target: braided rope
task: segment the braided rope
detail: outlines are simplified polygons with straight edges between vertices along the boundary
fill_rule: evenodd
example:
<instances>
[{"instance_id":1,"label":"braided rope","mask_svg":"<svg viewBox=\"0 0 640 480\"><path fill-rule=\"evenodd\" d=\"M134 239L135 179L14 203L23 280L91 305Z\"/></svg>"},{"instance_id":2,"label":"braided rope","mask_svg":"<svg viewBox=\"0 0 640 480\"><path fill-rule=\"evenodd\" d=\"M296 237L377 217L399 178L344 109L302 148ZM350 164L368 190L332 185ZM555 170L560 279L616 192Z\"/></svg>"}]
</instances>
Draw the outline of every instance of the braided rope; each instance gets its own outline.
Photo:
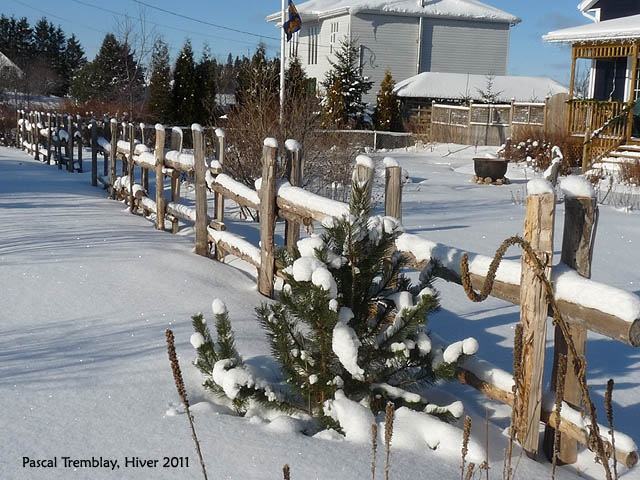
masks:
<instances>
[{"instance_id":1,"label":"braided rope","mask_svg":"<svg viewBox=\"0 0 640 480\"><path fill-rule=\"evenodd\" d=\"M605 448L597 421L596 411L587 386L586 375L586 360L584 355L579 355L570 333L568 325L560 313L555 297L553 287L545 275L546 267L537 256L530 243L517 235L507 238L497 249L482 287L479 293L474 290L470 277L468 256L465 252L462 256L461 263L461 278L463 287L469 299L474 302L482 302L488 297L493 287L497 270L508 248L516 244L520 246L534 266L536 276L542 283L544 287L547 301L550 304L553 316L553 324L560 327L573 360L572 367L578 379L584 403L588 406L590 419L588 445L591 450L595 450L597 455L602 461L607 480L612 479L608 461L609 456Z\"/></svg>"}]
</instances>

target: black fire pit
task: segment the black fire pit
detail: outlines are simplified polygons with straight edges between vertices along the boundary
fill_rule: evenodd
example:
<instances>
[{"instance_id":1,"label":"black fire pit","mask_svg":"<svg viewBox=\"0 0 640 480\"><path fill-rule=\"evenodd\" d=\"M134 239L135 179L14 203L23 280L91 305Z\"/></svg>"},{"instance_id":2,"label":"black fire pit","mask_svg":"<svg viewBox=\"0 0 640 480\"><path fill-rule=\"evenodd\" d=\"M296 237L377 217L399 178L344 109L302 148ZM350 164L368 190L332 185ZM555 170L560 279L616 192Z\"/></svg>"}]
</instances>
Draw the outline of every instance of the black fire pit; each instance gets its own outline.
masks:
<instances>
[{"instance_id":1,"label":"black fire pit","mask_svg":"<svg viewBox=\"0 0 640 480\"><path fill-rule=\"evenodd\" d=\"M482 157L473 158L476 177L480 182L478 183L491 183L496 182L499 180L504 180L506 172L507 172L508 160L498 158Z\"/></svg>"}]
</instances>

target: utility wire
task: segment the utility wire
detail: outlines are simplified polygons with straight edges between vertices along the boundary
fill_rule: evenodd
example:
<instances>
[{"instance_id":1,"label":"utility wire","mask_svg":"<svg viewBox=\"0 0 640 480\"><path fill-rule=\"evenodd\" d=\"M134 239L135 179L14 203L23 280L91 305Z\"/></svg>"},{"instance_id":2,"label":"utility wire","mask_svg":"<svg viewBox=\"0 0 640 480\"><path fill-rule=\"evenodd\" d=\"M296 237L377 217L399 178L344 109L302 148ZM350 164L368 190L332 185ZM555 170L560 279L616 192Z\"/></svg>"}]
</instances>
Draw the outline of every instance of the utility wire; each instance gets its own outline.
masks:
<instances>
[{"instance_id":1,"label":"utility wire","mask_svg":"<svg viewBox=\"0 0 640 480\"><path fill-rule=\"evenodd\" d=\"M95 32L95 31L106 34L109 32L93 27L68 19L38 8L23 2L19 0L12 0L13 2L44 14L50 17L52 17L57 19Z\"/></svg>"},{"instance_id":2,"label":"utility wire","mask_svg":"<svg viewBox=\"0 0 640 480\"><path fill-rule=\"evenodd\" d=\"M245 44L253 46L256 45L252 42L242 40L232 39L200 32L183 29L147 20L146 21L151 24L160 27L174 30L190 34L194 34L217 39ZM112 10L102 7L80 0L72 0L76 3L109 13L127 18L136 19L128 14ZM267 45L273 48L276 47L272 45Z\"/></svg>"}]
</instances>

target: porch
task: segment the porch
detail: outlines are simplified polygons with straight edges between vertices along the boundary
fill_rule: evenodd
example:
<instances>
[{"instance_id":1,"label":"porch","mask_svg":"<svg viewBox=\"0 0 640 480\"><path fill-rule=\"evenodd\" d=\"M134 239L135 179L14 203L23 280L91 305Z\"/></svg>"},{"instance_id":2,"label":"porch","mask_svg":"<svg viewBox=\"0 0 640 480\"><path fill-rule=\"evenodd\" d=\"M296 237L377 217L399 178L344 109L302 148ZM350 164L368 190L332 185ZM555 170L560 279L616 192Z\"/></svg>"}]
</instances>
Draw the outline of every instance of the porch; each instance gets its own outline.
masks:
<instances>
[{"instance_id":1,"label":"porch","mask_svg":"<svg viewBox=\"0 0 640 480\"><path fill-rule=\"evenodd\" d=\"M640 96L640 71L638 58L640 51L640 14L551 32L543 37L545 41L572 43L572 57L571 76L566 123L568 135L584 137L583 171L593 163L599 161L624 144L640 141L640 108L636 101ZM580 83L578 77L578 64L580 60L586 60L589 77L586 89L577 88Z\"/></svg>"}]
</instances>

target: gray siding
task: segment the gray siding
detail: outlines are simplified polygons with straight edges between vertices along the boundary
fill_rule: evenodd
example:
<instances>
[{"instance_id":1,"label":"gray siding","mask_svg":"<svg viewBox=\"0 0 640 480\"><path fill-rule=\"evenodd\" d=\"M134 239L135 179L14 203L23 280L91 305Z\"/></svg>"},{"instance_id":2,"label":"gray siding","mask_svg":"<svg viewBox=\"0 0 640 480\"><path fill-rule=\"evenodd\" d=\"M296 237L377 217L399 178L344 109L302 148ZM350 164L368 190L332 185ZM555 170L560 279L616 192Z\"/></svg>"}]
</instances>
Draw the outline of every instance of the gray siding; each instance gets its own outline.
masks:
<instances>
[{"instance_id":1,"label":"gray siding","mask_svg":"<svg viewBox=\"0 0 640 480\"><path fill-rule=\"evenodd\" d=\"M423 44L421 62L421 72L426 71L458 73L506 75L509 40L509 24L424 18L423 23Z\"/></svg>"},{"instance_id":2,"label":"gray siding","mask_svg":"<svg viewBox=\"0 0 640 480\"><path fill-rule=\"evenodd\" d=\"M375 99L386 70L390 70L396 82L409 78L417 73L418 18L393 15L359 14L351 17L351 36L361 47L361 57L363 68L363 74L369 78L374 84L364 100L370 103L375 103Z\"/></svg>"}]
</instances>

